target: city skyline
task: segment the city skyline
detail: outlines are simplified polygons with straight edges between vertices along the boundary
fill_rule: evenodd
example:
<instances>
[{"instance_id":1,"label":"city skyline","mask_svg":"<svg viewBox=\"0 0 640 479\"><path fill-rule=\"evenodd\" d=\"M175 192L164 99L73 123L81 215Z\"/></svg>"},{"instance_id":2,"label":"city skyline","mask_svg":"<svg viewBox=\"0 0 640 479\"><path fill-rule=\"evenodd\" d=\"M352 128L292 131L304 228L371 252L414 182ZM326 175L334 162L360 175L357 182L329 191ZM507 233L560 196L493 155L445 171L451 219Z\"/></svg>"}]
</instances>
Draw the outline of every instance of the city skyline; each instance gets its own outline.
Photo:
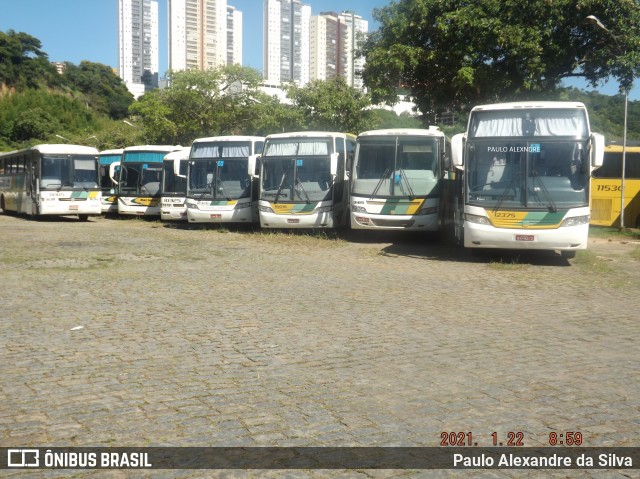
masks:
<instances>
[{"instance_id":1,"label":"city skyline","mask_svg":"<svg viewBox=\"0 0 640 479\"><path fill-rule=\"evenodd\" d=\"M0 17L0 30L4 32L10 29L29 34L42 42L42 49L53 63L67 61L77 64L84 60L108 65L118 70L118 0L21 0L3 3L3 13ZM243 65L255 68L262 74L262 0L228 0L228 4L243 12ZM378 27L372 16L372 10L389 4L390 0L351 0L346 7L341 0L311 0L303 2L311 6L313 16L325 11L334 11L338 13L348 8L369 21L369 32L375 31ZM163 77L168 67L167 0L159 0L159 76ZM595 90L607 95L618 94L618 83L613 79ZM573 86L589 91L594 90L581 79L566 81L566 86ZM636 81L629 95L630 100L640 100L640 82ZM95 22L96 17L102 21Z\"/></svg>"}]
</instances>

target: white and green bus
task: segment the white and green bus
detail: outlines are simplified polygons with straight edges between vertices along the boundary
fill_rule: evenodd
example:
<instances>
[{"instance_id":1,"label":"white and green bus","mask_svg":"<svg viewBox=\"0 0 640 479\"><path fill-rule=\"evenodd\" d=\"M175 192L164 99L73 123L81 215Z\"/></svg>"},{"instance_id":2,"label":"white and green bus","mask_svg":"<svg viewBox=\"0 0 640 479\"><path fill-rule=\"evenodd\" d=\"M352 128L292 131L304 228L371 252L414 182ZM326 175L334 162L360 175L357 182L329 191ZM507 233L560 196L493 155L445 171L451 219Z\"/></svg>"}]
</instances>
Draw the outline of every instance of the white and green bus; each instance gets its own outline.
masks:
<instances>
[{"instance_id":1,"label":"white and green bus","mask_svg":"<svg viewBox=\"0 0 640 479\"><path fill-rule=\"evenodd\" d=\"M121 162L115 162L110 164L110 176L116 185L115 189L118 203L118 213L122 215L155 216L160 216L160 209L162 173L164 157L170 152L178 150L183 147L168 145L143 145L127 147L123 150Z\"/></svg>"},{"instance_id":2,"label":"white and green bus","mask_svg":"<svg viewBox=\"0 0 640 479\"><path fill-rule=\"evenodd\" d=\"M163 160L163 168L161 192L161 220L186 221L187 217L185 199L186 201L186 183L187 165L190 147L182 147L166 155Z\"/></svg>"},{"instance_id":3,"label":"white and green bus","mask_svg":"<svg viewBox=\"0 0 640 479\"><path fill-rule=\"evenodd\" d=\"M117 200L115 192L116 185L111 178L110 173L110 165L113 163L120 163L122 157L123 149L111 149L109 150L104 150L99 152L98 160L99 162L99 184L102 192L101 201L101 209L102 213L109 214L118 213Z\"/></svg>"},{"instance_id":4,"label":"white and green bus","mask_svg":"<svg viewBox=\"0 0 640 479\"><path fill-rule=\"evenodd\" d=\"M328 229L346 226L348 221L348 173L355 149L356 144L354 135L336 132L295 132L270 135L266 137L263 152L259 162L260 168L259 214L261 228L297 228Z\"/></svg>"},{"instance_id":5,"label":"white and green bus","mask_svg":"<svg viewBox=\"0 0 640 479\"><path fill-rule=\"evenodd\" d=\"M604 136L590 131L587 109L581 102L521 102L476 106L471 110L466 133L452 137L452 157L456 172L453 219L456 240L468 248L530 249L559 251L565 257L573 257L577 250L586 249L590 216L590 181L592 169L602 165L604 152Z\"/></svg>"},{"instance_id":6,"label":"white and green bus","mask_svg":"<svg viewBox=\"0 0 640 479\"><path fill-rule=\"evenodd\" d=\"M391 129L367 131L360 134L357 139L357 146L351 178L350 208L352 229L421 231L436 232L440 230L443 219L440 198L443 188L442 184L450 156L450 144L444 133L435 126L428 129Z\"/></svg>"},{"instance_id":7,"label":"white and green bus","mask_svg":"<svg viewBox=\"0 0 640 479\"><path fill-rule=\"evenodd\" d=\"M33 217L41 215L77 215L79 219L85 221L91 215L99 215L101 211L101 191L98 184L97 162L98 150L92 147L64 144L42 144L25 149L0 154L0 208L5 212L23 213Z\"/></svg>"},{"instance_id":8,"label":"white and green bus","mask_svg":"<svg viewBox=\"0 0 640 479\"><path fill-rule=\"evenodd\" d=\"M262 151L265 137L253 136L219 136L196 139L192 144L187 171L187 218L190 223L245 223L249 224L258 222L258 179L255 174L257 157Z\"/></svg>"}]
</instances>

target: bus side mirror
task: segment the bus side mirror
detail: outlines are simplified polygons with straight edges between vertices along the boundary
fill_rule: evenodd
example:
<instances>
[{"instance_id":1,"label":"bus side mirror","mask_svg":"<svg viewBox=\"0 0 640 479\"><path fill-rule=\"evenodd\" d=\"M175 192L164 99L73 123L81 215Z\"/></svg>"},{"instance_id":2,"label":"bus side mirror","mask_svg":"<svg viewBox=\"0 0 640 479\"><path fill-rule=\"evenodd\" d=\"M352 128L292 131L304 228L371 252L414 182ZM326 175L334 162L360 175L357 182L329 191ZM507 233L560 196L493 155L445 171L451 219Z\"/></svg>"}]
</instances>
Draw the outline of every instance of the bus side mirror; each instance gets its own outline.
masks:
<instances>
[{"instance_id":1,"label":"bus side mirror","mask_svg":"<svg viewBox=\"0 0 640 479\"><path fill-rule=\"evenodd\" d=\"M187 161L186 157L185 159L182 159L174 160L173 165L174 175L177 177L186 178L186 174L182 174L180 173L182 164Z\"/></svg>"},{"instance_id":2,"label":"bus side mirror","mask_svg":"<svg viewBox=\"0 0 640 479\"><path fill-rule=\"evenodd\" d=\"M337 153L332 153L330 159L330 173L332 176L336 176L338 171L338 160L339 154Z\"/></svg>"},{"instance_id":3,"label":"bus side mirror","mask_svg":"<svg viewBox=\"0 0 640 479\"><path fill-rule=\"evenodd\" d=\"M247 172L249 176L254 177L258 176L259 172L257 171L258 165L259 167L258 159L260 155L256 154L248 156L248 170Z\"/></svg>"},{"instance_id":4,"label":"bus side mirror","mask_svg":"<svg viewBox=\"0 0 640 479\"><path fill-rule=\"evenodd\" d=\"M591 166L595 168L602 166L604 157L605 139L603 135L598 133L592 133L591 138L592 149L591 154Z\"/></svg>"},{"instance_id":5,"label":"bus side mirror","mask_svg":"<svg viewBox=\"0 0 640 479\"><path fill-rule=\"evenodd\" d=\"M461 133L453 136L451 140L451 161L453 166L460 167L464 166L463 154L464 148L465 134Z\"/></svg>"},{"instance_id":6,"label":"bus side mirror","mask_svg":"<svg viewBox=\"0 0 640 479\"><path fill-rule=\"evenodd\" d=\"M109 165L109 175L114 184L118 184L119 182L115 178L116 168L118 168L118 171L121 164L121 162L114 162Z\"/></svg>"}]
</instances>

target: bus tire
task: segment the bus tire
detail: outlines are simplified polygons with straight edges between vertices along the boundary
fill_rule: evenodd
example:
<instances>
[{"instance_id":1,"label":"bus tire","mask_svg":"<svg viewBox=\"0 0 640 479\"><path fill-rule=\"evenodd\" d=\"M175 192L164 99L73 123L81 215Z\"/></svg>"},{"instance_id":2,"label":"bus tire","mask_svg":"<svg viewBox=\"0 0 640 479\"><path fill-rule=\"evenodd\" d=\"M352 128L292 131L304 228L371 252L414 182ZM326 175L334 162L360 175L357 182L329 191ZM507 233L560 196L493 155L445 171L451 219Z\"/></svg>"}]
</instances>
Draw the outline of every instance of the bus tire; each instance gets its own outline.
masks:
<instances>
[{"instance_id":1,"label":"bus tire","mask_svg":"<svg viewBox=\"0 0 640 479\"><path fill-rule=\"evenodd\" d=\"M5 205L5 200L4 196L1 196L0 199L0 209L1 209L3 214L6 214Z\"/></svg>"},{"instance_id":2,"label":"bus tire","mask_svg":"<svg viewBox=\"0 0 640 479\"><path fill-rule=\"evenodd\" d=\"M576 254L576 251L574 250L562 250L561 252L560 250L561 257L565 259L570 259L575 258Z\"/></svg>"},{"instance_id":3,"label":"bus tire","mask_svg":"<svg viewBox=\"0 0 640 479\"><path fill-rule=\"evenodd\" d=\"M80 221L85 222L88 220L89 215L87 214L79 214L78 217Z\"/></svg>"}]
</instances>

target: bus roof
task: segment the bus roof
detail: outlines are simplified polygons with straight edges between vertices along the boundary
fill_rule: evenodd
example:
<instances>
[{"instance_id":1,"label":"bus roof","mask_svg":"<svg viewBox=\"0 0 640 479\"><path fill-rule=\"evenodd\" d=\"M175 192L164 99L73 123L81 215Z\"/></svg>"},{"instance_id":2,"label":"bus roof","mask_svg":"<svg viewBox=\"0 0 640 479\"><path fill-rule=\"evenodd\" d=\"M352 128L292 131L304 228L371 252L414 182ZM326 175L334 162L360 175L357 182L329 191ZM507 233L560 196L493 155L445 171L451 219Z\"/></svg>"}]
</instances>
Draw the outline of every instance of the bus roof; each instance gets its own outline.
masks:
<instances>
[{"instance_id":1,"label":"bus roof","mask_svg":"<svg viewBox=\"0 0 640 479\"><path fill-rule=\"evenodd\" d=\"M265 137L254 136L230 135L225 136L219 136L211 137L199 138L193 141L193 143L214 142L220 142L243 141L264 141Z\"/></svg>"},{"instance_id":2,"label":"bus roof","mask_svg":"<svg viewBox=\"0 0 640 479\"><path fill-rule=\"evenodd\" d=\"M120 148L121 149L115 149L103 150L99 152L100 157L101 156L114 155L120 155L122 154L124 150Z\"/></svg>"},{"instance_id":3,"label":"bus roof","mask_svg":"<svg viewBox=\"0 0 640 479\"><path fill-rule=\"evenodd\" d=\"M37 151L43 154L83 154L96 155L100 152L96 148L87 146L70 144L42 144L40 145L36 145L28 149Z\"/></svg>"},{"instance_id":4,"label":"bus roof","mask_svg":"<svg viewBox=\"0 0 640 479\"><path fill-rule=\"evenodd\" d=\"M351 137L355 139L356 137L355 135L348 133L337 132L317 131L305 131L303 132L295 132L281 133L271 134L266 137L266 139L291 138L322 138L335 137L344 138Z\"/></svg>"},{"instance_id":5,"label":"bus roof","mask_svg":"<svg viewBox=\"0 0 640 479\"><path fill-rule=\"evenodd\" d=\"M585 105L580 102L554 101L525 101L521 102L517 102L501 103L481 105L476 106L470 111L489 110L503 110L528 108L549 109L563 109L567 108L586 109Z\"/></svg>"},{"instance_id":6,"label":"bus roof","mask_svg":"<svg viewBox=\"0 0 640 479\"><path fill-rule=\"evenodd\" d=\"M124 148L124 153L134 151L150 151L163 152L161 151L169 152L178 150L183 147L179 145L139 145L135 146L132 146Z\"/></svg>"},{"instance_id":7,"label":"bus roof","mask_svg":"<svg viewBox=\"0 0 640 479\"><path fill-rule=\"evenodd\" d=\"M171 161L176 160L187 159L189 158L190 148L188 147L181 147L181 149L177 150L167 153L164 157L164 161Z\"/></svg>"},{"instance_id":8,"label":"bus roof","mask_svg":"<svg viewBox=\"0 0 640 479\"><path fill-rule=\"evenodd\" d=\"M435 136L442 137L446 135L436 126L430 126L429 129L406 128L384 129L366 131L359 134L357 138L372 136L410 136L408 135L417 136Z\"/></svg>"}]
</instances>

